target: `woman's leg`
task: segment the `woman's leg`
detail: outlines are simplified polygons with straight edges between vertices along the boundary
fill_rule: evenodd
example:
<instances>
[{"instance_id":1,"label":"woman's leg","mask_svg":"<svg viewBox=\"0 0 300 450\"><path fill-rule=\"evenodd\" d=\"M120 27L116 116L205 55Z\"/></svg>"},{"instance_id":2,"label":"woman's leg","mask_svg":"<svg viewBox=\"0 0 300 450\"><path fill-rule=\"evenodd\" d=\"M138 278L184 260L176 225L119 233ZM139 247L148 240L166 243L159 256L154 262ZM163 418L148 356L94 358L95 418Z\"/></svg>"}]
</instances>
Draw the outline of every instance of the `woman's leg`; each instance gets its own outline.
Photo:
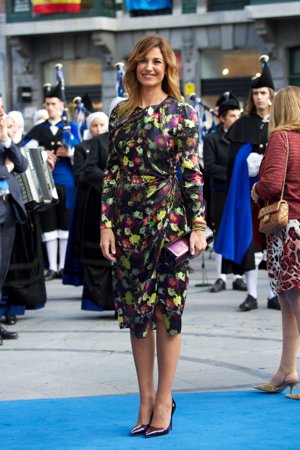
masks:
<instances>
[{"instance_id":1,"label":"woman's leg","mask_svg":"<svg viewBox=\"0 0 300 450\"><path fill-rule=\"evenodd\" d=\"M295 316L296 322L297 320L298 331L299 337L300 335L300 289L293 289L285 292L285 296L288 301Z\"/></svg>"},{"instance_id":2,"label":"woman's leg","mask_svg":"<svg viewBox=\"0 0 300 450\"><path fill-rule=\"evenodd\" d=\"M290 293L292 291L287 291L278 295L281 307L282 321L282 335L283 339L282 346L282 355L279 369L272 379L272 384L278 385L284 380L284 375L292 371L296 371L296 361L300 340L299 336L300 324L300 298L298 298L298 320L295 311L297 302L293 298ZM287 380L295 378L295 372L286 378Z\"/></svg>"},{"instance_id":3,"label":"woman's leg","mask_svg":"<svg viewBox=\"0 0 300 450\"><path fill-rule=\"evenodd\" d=\"M131 343L138 381L140 397L140 406L138 416L137 424L146 424L150 423L151 417L154 407L155 400L154 381L154 368L155 346L155 339L153 330L150 330L145 338L137 338L131 334Z\"/></svg>"},{"instance_id":4,"label":"woman's leg","mask_svg":"<svg viewBox=\"0 0 300 450\"><path fill-rule=\"evenodd\" d=\"M172 336L168 335L166 329L161 311L156 307L155 313L156 317L157 349L158 371L158 385L155 402L155 407L151 425L158 428L165 428L169 426L171 416L172 402L172 388L179 357L181 344L181 335L179 334Z\"/></svg>"}]
</instances>

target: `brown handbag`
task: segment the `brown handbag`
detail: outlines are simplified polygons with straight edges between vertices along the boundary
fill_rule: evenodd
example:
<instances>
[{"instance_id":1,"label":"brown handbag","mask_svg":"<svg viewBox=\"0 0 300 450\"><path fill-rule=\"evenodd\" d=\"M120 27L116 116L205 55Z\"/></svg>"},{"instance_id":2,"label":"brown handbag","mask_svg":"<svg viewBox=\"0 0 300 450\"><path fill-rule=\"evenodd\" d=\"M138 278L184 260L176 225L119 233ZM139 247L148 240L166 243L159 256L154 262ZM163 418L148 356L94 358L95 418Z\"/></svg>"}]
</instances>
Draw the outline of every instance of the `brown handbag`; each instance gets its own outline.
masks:
<instances>
[{"instance_id":1,"label":"brown handbag","mask_svg":"<svg viewBox=\"0 0 300 450\"><path fill-rule=\"evenodd\" d=\"M287 147L287 154L285 170L280 200L264 207L260 209L258 216L259 222L259 231L266 234L266 235L277 232L284 228L288 223L289 205L283 198L287 169L289 152L289 143L287 133L285 133L286 137Z\"/></svg>"}]
</instances>

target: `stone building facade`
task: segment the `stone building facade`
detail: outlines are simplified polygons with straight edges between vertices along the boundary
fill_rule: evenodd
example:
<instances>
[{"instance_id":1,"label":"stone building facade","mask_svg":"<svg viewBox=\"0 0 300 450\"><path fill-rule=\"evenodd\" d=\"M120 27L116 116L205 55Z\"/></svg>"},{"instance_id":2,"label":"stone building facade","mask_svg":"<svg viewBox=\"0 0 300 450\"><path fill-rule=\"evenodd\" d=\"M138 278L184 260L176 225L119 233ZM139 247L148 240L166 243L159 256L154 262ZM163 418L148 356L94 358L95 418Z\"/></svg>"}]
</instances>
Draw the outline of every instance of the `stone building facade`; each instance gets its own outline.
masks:
<instances>
[{"instance_id":1,"label":"stone building facade","mask_svg":"<svg viewBox=\"0 0 300 450\"><path fill-rule=\"evenodd\" d=\"M88 90L96 105L107 111L111 100L115 95L115 77L114 64L118 61L124 61L138 38L145 33L156 32L166 37L176 52L180 69L182 89L187 95L192 86L199 95L212 105L219 94L226 89L233 89L242 100L246 96L250 78L260 69L258 59L260 54L269 54L271 68L277 88L292 82L300 85L299 53L300 1L247 1L173 0L173 5L168 14L157 14L134 16L126 11L122 1L118 0L88 1L92 8L88 16L84 13L74 16L60 15L44 18L33 17L28 9L31 4L30 0L0 1L0 63L5 60L6 64L0 64L0 90L4 91L8 108L25 110L25 117L42 105L42 87L45 82L55 82L55 63L62 62L65 69L68 100L77 95L82 95Z\"/></svg>"}]
</instances>

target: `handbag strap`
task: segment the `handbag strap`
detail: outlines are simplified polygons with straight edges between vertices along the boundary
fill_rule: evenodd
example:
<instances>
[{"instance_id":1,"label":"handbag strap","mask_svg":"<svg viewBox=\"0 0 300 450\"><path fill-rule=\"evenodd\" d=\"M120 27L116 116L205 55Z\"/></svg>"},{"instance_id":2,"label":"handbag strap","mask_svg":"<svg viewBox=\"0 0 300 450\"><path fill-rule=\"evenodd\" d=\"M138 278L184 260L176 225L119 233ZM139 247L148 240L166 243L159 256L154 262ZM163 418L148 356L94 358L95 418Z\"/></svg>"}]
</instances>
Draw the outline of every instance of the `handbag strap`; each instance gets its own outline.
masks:
<instances>
[{"instance_id":1,"label":"handbag strap","mask_svg":"<svg viewBox=\"0 0 300 450\"><path fill-rule=\"evenodd\" d=\"M289 144L288 135L286 131L283 133L285 133L287 148L287 154L286 159L285 170L284 175L282 188L280 200L283 200L283 196L285 185L287 170L288 163L289 151Z\"/></svg>"}]
</instances>

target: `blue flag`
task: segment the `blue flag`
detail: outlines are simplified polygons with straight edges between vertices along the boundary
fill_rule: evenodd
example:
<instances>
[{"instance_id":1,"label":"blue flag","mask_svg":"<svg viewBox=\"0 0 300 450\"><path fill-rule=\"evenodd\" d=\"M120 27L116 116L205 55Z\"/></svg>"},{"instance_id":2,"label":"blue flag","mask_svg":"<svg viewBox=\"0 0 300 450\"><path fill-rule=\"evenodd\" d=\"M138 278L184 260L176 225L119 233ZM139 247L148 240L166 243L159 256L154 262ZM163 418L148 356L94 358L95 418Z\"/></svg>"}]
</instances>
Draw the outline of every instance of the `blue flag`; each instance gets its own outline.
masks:
<instances>
[{"instance_id":1,"label":"blue flag","mask_svg":"<svg viewBox=\"0 0 300 450\"><path fill-rule=\"evenodd\" d=\"M172 8L172 0L126 0L125 2L127 11L142 10L155 10L168 8Z\"/></svg>"},{"instance_id":2,"label":"blue flag","mask_svg":"<svg viewBox=\"0 0 300 450\"><path fill-rule=\"evenodd\" d=\"M240 264L252 240L252 216L250 190L251 184L248 172L247 158L252 150L252 144L243 144L235 158L233 171L229 189L224 209L220 226L214 248L216 252L220 254L225 258L238 264Z\"/></svg>"}]
</instances>

